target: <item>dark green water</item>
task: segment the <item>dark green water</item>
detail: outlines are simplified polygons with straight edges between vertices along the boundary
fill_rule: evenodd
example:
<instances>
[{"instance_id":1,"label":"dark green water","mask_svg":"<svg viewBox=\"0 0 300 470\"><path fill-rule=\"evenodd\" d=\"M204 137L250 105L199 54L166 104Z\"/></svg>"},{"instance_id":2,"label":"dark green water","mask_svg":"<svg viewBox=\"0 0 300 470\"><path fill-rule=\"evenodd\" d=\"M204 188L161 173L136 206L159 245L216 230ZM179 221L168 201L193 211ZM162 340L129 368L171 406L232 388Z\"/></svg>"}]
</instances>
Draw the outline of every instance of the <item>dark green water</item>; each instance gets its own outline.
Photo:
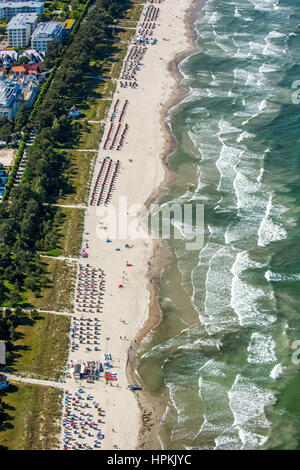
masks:
<instances>
[{"instance_id":1,"label":"dark green water","mask_svg":"<svg viewBox=\"0 0 300 470\"><path fill-rule=\"evenodd\" d=\"M184 241L174 241L170 243L176 255L176 261L161 282L160 300L163 318L151 341L144 344L137 361L137 370L146 389L154 395L164 397L167 406L160 434L163 448L216 449L300 449L300 367L292 358L294 341L300 340L300 266L299 243L300 194L299 186L300 138L300 106L295 98L293 83L300 78L300 15L296 0L208 0L195 25L201 50L181 64L185 84L190 90L188 97L172 112L171 124L180 146L170 161L179 178L162 202L201 203L205 205L205 243L199 251L186 251Z\"/></svg>"}]
</instances>

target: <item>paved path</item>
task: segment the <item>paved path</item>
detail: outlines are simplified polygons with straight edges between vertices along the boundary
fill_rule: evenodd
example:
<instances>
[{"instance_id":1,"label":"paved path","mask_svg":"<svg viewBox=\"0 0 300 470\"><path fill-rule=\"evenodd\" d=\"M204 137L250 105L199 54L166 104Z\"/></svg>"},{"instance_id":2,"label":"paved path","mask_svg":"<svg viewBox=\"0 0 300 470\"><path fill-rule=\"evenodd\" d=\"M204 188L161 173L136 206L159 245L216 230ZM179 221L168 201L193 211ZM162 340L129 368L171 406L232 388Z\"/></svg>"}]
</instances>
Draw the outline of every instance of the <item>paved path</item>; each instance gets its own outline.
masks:
<instances>
[{"instance_id":1,"label":"paved path","mask_svg":"<svg viewBox=\"0 0 300 470\"><path fill-rule=\"evenodd\" d=\"M101 76L87 75L83 77L89 79L94 79L108 81L115 81L118 79L109 77Z\"/></svg>"},{"instance_id":2,"label":"paved path","mask_svg":"<svg viewBox=\"0 0 300 470\"><path fill-rule=\"evenodd\" d=\"M11 374L5 372L6 377L7 376L8 381L13 381L31 384L36 385L51 387L58 388L64 390L66 389L66 383L52 381L50 380L45 380L19 376Z\"/></svg>"},{"instance_id":3,"label":"paved path","mask_svg":"<svg viewBox=\"0 0 300 470\"><path fill-rule=\"evenodd\" d=\"M24 173L27 161L27 153L26 151L33 143L37 133L37 129L33 129L30 133L28 140L26 143L24 152L23 153L22 158L20 162L16 176L14 183L14 187L19 185L21 181L23 174Z\"/></svg>"},{"instance_id":4,"label":"paved path","mask_svg":"<svg viewBox=\"0 0 300 470\"><path fill-rule=\"evenodd\" d=\"M84 149L68 148L62 148L58 149L55 150L67 151L71 151L84 152L98 152L98 149Z\"/></svg>"},{"instance_id":5,"label":"paved path","mask_svg":"<svg viewBox=\"0 0 300 470\"><path fill-rule=\"evenodd\" d=\"M41 254L40 257L53 259L56 260L64 260L73 262L77 262L81 260L82 259L77 257L73 257L55 256L45 255Z\"/></svg>"},{"instance_id":6,"label":"paved path","mask_svg":"<svg viewBox=\"0 0 300 470\"><path fill-rule=\"evenodd\" d=\"M33 307L23 307L22 310L26 312L30 312L34 310L40 313L44 313L49 314L49 313L54 315L63 316L70 316L70 318L73 314L71 312L61 311L57 311L41 309ZM4 310L9 307L0 307L0 310ZM13 311L16 309L12 307L8 308Z\"/></svg>"},{"instance_id":7,"label":"paved path","mask_svg":"<svg viewBox=\"0 0 300 470\"><path fill-rule=\"evenodd\" d=\"M109 25L105 27L116 29L121 29L136 30L136 28L134 27L123 26L115 25Z\"/></svg>"},{"instance_id":8,"label":"paved path","mask_svg":"<svg viewBox=\"0 0 300 470\"><path fill-rule=\"evenodd\" d=\"M68 316L72 317L72 313L70 312L63 311L59 312L60 311L55 311L40 309L34 309L36 310L40 313L44 313L49 314L60 316ZM24 310L26 310L25 308Z\"/></svg>"},{"instance_id":9,"label":"paved path","mask_svg":"<svg viewBox=\"0 0 300 470\"><path fill-rule=\"evenodd\" d=\"M89 206L81 204L73 205L56 204L51 204L51 206L65 208L72 208L85 209Z\"/></svg>"}]
</instances>

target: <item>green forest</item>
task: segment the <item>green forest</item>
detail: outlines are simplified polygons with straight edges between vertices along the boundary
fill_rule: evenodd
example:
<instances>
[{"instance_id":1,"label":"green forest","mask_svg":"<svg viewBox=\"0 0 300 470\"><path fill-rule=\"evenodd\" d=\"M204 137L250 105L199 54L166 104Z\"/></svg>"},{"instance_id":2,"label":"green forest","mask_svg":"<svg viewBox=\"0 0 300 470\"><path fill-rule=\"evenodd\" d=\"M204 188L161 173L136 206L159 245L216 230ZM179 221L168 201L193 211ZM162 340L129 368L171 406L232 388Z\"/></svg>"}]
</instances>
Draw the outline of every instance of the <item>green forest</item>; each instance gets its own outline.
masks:
<instances>
[{"instance_id":1,"label":"green forest","mask_svg":"<svg viewBox=\"0 0 300 470\"><path fill-rule=\"evenodd\" d=\"M86 17L72 32L77 37L69 45L62 48L54 44L46 59L54 66L54 58L57 57L52 74L43 87L26 124L27 132L24 133L11 178L8 182L6 196L0 207L0 305L15 307L20 303L24 291L31 290L37 297L45 281L44 269L38 253L54 249L57 243L57 229L63 218L60 209L51 205L66 192L70 191L69 184L64 175L70 162L65 154L57 149L69 140L72 129L72 122L68 116L68 112L73 102L84 93L88 81L81 79L89 70L91 60L102 60L110 56L113 29L107 27L128 8L128 0L96 0ZM13 188L13 179L30 130L34 128L38 130L34 143L28 151L27 164L23 178L19 186ZM88 1L82 13L83 18L91 1Z\"/></svg>"}]
</instances>

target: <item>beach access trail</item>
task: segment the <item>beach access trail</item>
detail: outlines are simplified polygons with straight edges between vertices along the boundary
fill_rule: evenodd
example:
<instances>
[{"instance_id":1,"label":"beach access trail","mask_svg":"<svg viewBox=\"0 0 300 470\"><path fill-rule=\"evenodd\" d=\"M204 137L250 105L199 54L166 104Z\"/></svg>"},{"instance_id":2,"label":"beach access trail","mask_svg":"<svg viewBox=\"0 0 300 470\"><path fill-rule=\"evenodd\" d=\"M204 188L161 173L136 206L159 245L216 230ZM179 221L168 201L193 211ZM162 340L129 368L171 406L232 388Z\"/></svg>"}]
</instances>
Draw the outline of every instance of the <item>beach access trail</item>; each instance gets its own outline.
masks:
<instances>
[{"instance_id":1,"label":"beach access trail","mask_svg":"<svg viewBox=\"0 0 300 470\"><path fill-rule=\"evenodd\" d=\"M157 41L156 45L149 44L136 77L138 87L123 87L118 81L99 148L92 178L89 202L84 219L83 249L87 244L88 258L80 260L79 270L91 269L102 270L105 283L102 292L103 305L99 314L90 313L82 308L80 286L78 279L74 300L74 318L78 325L82 317L98 317L101 325L100 351L88 350L81 344L69 352L69 362L105 361L104 354L111 354L112 371L117 374L117 381L110 385L103 378L87 385L84 380L78 382L70 375L66 379L66 388L73 394L81 387L89 392L105 411L105 419L100 427L104 437L101 443L101 449L135 449L137 445L139 426L139 408L133 392L129 389L126 371L129 348L139 330L144 326L149 314L148 263L153 254L154 242L149 240L146 231L140 239L134 240L128 236L122 237L113 233L113 228L107 222L104 230L103 217L99 211L104 205L91 204L91 195L105 158L109 157L115 166L119 160L119 166L107 207L124 214L135 204L144 204L158 188L164 179L165 174L162 158L166 144L164 131L161 121L162 109L169 101L176 82L168 69L168 64L178 54L188 49L188 40L186 36L185 13L192 2L191 0L165 0L151 5L160 9L154 34ZM112 114L118 99L118 115L115 121L115 128L124 104L128 103L121 123L128 126L121 148L103 149L109 131ZM146 10L151 3L146 3L137 30L143 21ZM122 206L127 196L127 208ZM128 223L134 219L129 216Z\"/></svg>"},{"instance_id":2,"label":"beach access trail","mask_svg":"<svg viewBox=\"0 0 300 470\"><path fill-rule=\"evenodd\" d=\"M14 382L19 382L36 385L58 388L64 390L65 390L66 386L66 384L65 383L48 380L45 380L28 377L21 376L8 373L4 373L9 381Z\"/></svg>"}]
</instances>

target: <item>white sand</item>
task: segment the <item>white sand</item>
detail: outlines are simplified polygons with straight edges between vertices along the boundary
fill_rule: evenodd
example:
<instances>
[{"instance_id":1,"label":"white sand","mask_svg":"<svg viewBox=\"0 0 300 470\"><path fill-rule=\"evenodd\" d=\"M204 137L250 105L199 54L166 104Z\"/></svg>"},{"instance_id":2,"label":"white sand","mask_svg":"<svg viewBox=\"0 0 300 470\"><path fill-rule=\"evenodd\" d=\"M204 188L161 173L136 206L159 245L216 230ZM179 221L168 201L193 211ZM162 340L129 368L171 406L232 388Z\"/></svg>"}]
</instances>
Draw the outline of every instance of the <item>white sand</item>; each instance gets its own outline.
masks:
<instances>
[{"instance_id":1,"label":"white sand","mask_svg":"<svg viewBox=\"0 0 300 470\"><path fill-rule=\"evenodd\" d=\"M117 367L112 371L117 372L119 388L106 385L103 379L93 384L88 384L88 390L102 406L106 413L105 424L100 427L105 437L102 443L102 449L112 449L116 445L121 449L135 449L138 435L139 409L133 393L127 388L126 365L130 343L144 324L148 316L149 304L149 292L147 288L147 263L151 258L153 243L148 241L146 246L144 240L114 239L111 244L97 236L97 227L100 219L97 207L89 205L84 222L84 239L88 240L88 259L81 260L83 264L103 268L105 275L104 313L98 314L102 322L101 352L86 353L84 345L78 351L70 353L69 359L74 361L98 359L104 363L104 352L112 354L112 363ZM116 188L109 206L119 210L119 196L127 196L128 207L137 203L145 203L164 179L164 171L161 160L165 143L164 133L160 121L160 115L162 108L170 98L175 81L167 69L168 63L178 54L188 49L188 41L185 35L185 12L193 0L164 0L162 4L153 4L161 9L154 35L158 40L157 45L149 45L141 69L137 75L138 89L117 87L109 116L110 117L116 98L120 99L121 109L126 99L130 100L124 121L129 127L123 148L119 151L103 150L103 143L106 137L110 122L106 126L95 167L93 181L98 173L104 156L109 156L115 161L120 159L121 167L116 182ZM69 390L75 391L79 388L73 379L67 379ZM135 247L128 249L124 248L126 243ZM112 228L108 225L108 232L112 237ZM125 284L123 289L117 288L120 283ZM80 317L81 313L75 311L75 317ZM132 267L125 267L128 260ZM97 315L90 314L91 319ZM125 270L125 281L122 275ZM120 319L125 320L126 324L122 323ZM125 336L128 340L120 339ZM120 252L114 251L118 247Z\"/></svg>"}]
</instances>

